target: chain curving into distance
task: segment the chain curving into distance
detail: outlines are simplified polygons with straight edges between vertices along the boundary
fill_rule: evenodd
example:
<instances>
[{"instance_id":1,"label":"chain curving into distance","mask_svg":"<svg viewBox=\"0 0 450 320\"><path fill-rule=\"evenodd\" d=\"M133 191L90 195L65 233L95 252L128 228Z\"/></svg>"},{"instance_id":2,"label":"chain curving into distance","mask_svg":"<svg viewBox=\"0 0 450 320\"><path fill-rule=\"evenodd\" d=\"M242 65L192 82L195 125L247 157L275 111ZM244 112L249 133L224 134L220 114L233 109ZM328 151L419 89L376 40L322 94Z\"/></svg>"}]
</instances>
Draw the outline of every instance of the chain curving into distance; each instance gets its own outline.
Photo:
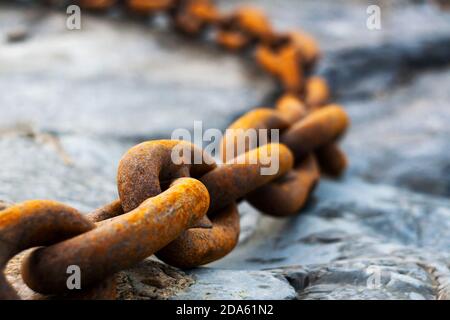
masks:
<instances>
[{"instance_id":1,"label":"chain curving into distance","mask_svg":"<svg viewBox=\"0 0 450 320\"><path fill-rule=\"evenodd\" d=\"M274 108L257 108L244 115L231 125L229 129L280 129L280 144L260 143L255 149L247 148L238 157L253 160L244 165L229 161L216 165L210 155L188 142L163 140L145 142L131 148L120 161L117 178L119 199L86 215L68 206L54 201L32 200L0 209L0 299L19 299L18 295L6 279L3 271L11 257L26 249L37 247L24 260L21 273L24 281L33 291L62 298L93 299L115 299L114 273L132 267L153 254L166 263L181 268L189 268L205 264L224 257L236 246L240 229L237 202L244 199L263 213L278 217L295 215L300 212L322 174L337 177L345 170L347 163L346 157L336 144L349 125L348 117L340 106L329 103L329 89L324 79L310 75L320 55L317 43L308 35L299 31L280 33L274 31L265 14L257 8L245 6L227 14L222 14L210 0L79 0L78 5L87 10L102 12L118 8L132 15L145 16L164 13L176 30L191 37L212 34L218 45L233 52L244 52L254 57L259 65L278 80L283 92ZM191 152L191 156L209 160L198 164L174 164L170 157L174 146L184 144ZM276 149L279 154L279 171L273 175L261 175L261 155ZM81 270L82 291L74 293L67 289L67 267L76 264ZM223 160L227 160L225 145L234 144L233 137L226 134L221 144ZM67 5L66 1L48 0L47 5L58 6Z\"/></svg>"}]
</instances>

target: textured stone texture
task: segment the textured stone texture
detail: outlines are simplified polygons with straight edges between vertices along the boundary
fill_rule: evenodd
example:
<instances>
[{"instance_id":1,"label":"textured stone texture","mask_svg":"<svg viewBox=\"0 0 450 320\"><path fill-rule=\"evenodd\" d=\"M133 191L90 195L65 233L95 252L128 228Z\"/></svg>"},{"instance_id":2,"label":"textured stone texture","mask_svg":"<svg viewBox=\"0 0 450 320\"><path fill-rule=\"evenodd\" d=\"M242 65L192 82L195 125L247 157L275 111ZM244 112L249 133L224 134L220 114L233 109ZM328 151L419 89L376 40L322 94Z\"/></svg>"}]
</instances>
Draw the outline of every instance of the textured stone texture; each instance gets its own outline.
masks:
<instances>
[{"instance_id":1,"label":"textured stone texture","mask_svg":"<svg viewBox=\"0 0 450 320\"><path fill-rule=\"evenodd\" d=\"M28 41L12 44L0 43L0 86L7 95L0 95L0 105L15 106L6 110L7 116L0 118L0 125L5 126L12 122L29 123L42 130L61 133L92 134L111 137L139 139L162 136L169 136L174 128L182 127L191 128L194 120L202 120L209 126L223 128L232 120L233 116L262 101L274 89L271 79L244 58L238 58L210 45L188 40L163 27L150 28L138 24L113 21L100 17L84 17L81 30L71 31L66 29L65 15L54 13L38 14L30 10L5 9L0 12L0 26L4 32L14 29L14 25L30 25L30 35Z\"/></svg>"},{"instance_id":2,"label":"textured stone texture","mask_svg":"<svg viewBox=\"0 0 450 320\"><path fill-rule=\"evenodd\" d=\"M450 118L450 14L425 1L379 1L383 11L383 30L369 32L365 26L367 1L302 0L296 1L245 0L265 8L279 29L304 28L318 39L325 54L317 70L328 79L338 102L345 106L353 123L343 145L350 157L351 167L342 181L322 181L304 212L296 218L279 220L262 216L245 203L240 206L242 231L238 248L225 258L200 269L181 271L151 259L118 275L119 299L450 299L450 157L450 134L448 125ZM204 42L185 39L167 30L159 20L152 26L119 19L83 15L82 31L66 31L64 14L15 6L1 2L0 7L0 201L0 209L11 203L34 198L47 198L61 201L87 212L117 197L115 182L116 168L122 154L135 143L157 137L168 137L174 128L192 128L194 120L203 120L205 127L225 128L235 117L254 106L269 103L276 97L276 85L245 57L230 55ZM37 297L20 282L17 257L8 268L8 275L24 297ZM234 7L243 1L218 1L225 9ZM11 42L9 37L20 33L22 37Z\"/></svg>"},{"instance_id":3,"label":"textured stone texture","mask_svg":"<svg viewBox=\"0 0 450 320\"><path fill-rule=\"evenodd\" d=\"M280 300L287 299L293 299L296 295L294 288L290 286L286 278L278 276L266 271L246 271L236 270L204 269L203 268L192 272L195 277L195 284L185 291L175 295L174 299L217 300L215 299L236 300L271 300L276 299Z\"/></svg>"}]
</instances>

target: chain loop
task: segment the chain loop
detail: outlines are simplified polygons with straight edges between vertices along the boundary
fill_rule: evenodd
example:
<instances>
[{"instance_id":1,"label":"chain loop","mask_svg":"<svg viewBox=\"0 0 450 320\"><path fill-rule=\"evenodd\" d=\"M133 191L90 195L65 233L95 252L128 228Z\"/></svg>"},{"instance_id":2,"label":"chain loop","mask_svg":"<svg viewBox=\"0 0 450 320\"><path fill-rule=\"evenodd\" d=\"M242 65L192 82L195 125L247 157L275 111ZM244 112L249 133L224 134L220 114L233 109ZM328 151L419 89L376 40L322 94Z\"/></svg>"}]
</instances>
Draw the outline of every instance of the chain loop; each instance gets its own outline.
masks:
<instances>
[{"instance_id":1,"label":"chain loop","mask_svg":"<svg viewBox=\"0 0 450 320\"><path fill-rule=\"evenodd\" d=\"M167 184L174 179L181 177L192 177L197 178L214 169L216 165L213 158L194 145L188 142L175 140L159 140L155 141L150 141L139 144L130 149L123 157L120 161L118 169L117 180L119 197L124 211L128 212L136 208L144 201L149 198L159 195L163 189L162 185Z\"/></svg>"},{"instance_id":2,"label":"chain loop","mask_svg":"<svg viewBox=\"0 0 450 320\"><path fill-rule=\"evenodd\" d=\"M182 235L165 247L156 253L156 257L169 264L181 268L191 268L209 263L219 259L225 256L233 250L237 243L240 231L239 214L236 204L232 203L213 215L211 219L212 224L212 228L192 228L185 231Z\"/></svg>"},{"instance_id":3,"label":"chain loop","mask_svg":"<svg viewBox=\"0 0 450 320\"><path fill-rule=\"evenodd\" d=\"M310 154L285 175L276 180L261 187L248 195L246 199L249 203L262 212L273 216L280 217L290 216L298 213L303 208L320 177L320 172L314 155Z\"/></svg>"},{"instance_id":4,"label":"chain loop","mask_svg":"<svg viewBox=\"0 0 450 320\"><path fill-rule=\"evenodd\" d=\"M309 153L330 142L336 141L339 137L343 135L349 125L349 120L347 115L343 109L337 105L330 105L311 113L306 117L297 122L282 134L280 141L285 144L291 149L295 156L299 159L305 156Z\"/></svg>"},{"instance_id":5,"label":"chain loop","mask_svg":"<svg viewBox=\"0 0 450 320\"><path fill-rule=\"evenodd\" d=\"M54 201L42 200L34 200L14 205L0 212L0 271L0 299L19 299L18 295L7 281L3 272L3 270L10 259L17 254L27 249L39 246L47 246L89 231L95 228L95 225L76 210L68 206ZM101 285L91 289L76 298L81 298L84 296L100 298L111 298L114 294L115 286L110 283L107 286Z\"/></svg>"}]
</instances>

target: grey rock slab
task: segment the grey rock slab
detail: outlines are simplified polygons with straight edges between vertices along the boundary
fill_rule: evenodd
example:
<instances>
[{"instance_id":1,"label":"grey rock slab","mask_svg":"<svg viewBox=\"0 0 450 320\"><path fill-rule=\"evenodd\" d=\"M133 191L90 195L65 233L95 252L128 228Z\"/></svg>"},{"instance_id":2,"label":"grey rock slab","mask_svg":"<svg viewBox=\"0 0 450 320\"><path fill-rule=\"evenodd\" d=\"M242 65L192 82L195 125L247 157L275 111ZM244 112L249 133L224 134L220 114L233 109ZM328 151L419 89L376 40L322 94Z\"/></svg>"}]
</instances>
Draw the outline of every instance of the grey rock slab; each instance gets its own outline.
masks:
<instances>
[{"instance_id":1,"label":"grey rock slab","mask_svg":"<svg viewBox=\"0 0 450 320\"><path fill-rule=\"evenodd\" d=\"M340 182L322 181L313 199L306 210L300 216L289 219L276 219L263 216L245 204L241 206L243 235L237 248L225 258L208 266L213 268L269 271L286 278L297 292L296 299L448 299L450 292L450 232L450 202L446 199L428 196L385 185L371 185L356 179L348 179Z\"/></svg>"},{"instance_id":2,"label":"grey rock slab","mask_svg":"<svg viewBox=\"0 0 450 320\"><path fill-rule=\"evenodd\" d=\"M195 283L194 277L180 270L150 258L140 263L131 269L120 272L116 275L117 287L117 298L123 300L137 300L160 299L168 299L174 296L178 293L186 290Z\"/></svg>"},{"instance_id":3,"label":"grey rock slab","mask_svg":"<svg viewBox=\"0 0 450 320\"><path fill-rule=\"evenodd\" d=\"M450 68L439 71L429 71L421 74L402 86L398 87L390 92L368 100L358 100L345 103L346 108L352 120L352 126L343 142L344 149L349 156L350 162L349 175L359 175L368 181L392 184L425 193L446 196L450 195L450 129L448 125L450 121Z\"/></svg>"},{"instance_id":4,"label":"grey rock slab","mask_svg":"<svg viewBox=\"0 0 450 320\"><path fill-rule=\"evenodd\" d=\"M350 260L344 260L324 265L308 266L304 268L300 267L291 267L284 270L276 270L284 275L296 289L298 293L297 299L320 299L335 300L344 299L411 300L429 300L441 298L445 298L444 290L440 290L433 273L426 269L423 262L401 257L390 256L379 258L361 258ZM443 265L446 269L447 280L449 275L448 269Z\"/></svg>"},{"instance_id":5,"label":"grey rock slab","mask_svg":"<svg viewBox=\"0 0 450 320\"><path fill-rule=\"evenodd\" d=\"M189 273L195 278L195 283L186 290L176 294L172 299L219 300L289 300L296 297L296 292L286 279L275 275L270 272L258 271L224 270L202 268Z\"/></svg>"},{"instance_id":6,"label":"grey rock slab","mask_svg":"<svg viewBox=\"0 0 450 320\"><path fill-rule=\"evenodd\" d=\"M242 206L241 212L244 216L242 228L247 231L238 247L225 258L212 264L212 267L236 269L269 269L281 266L323 264L343 259L352 259L371 254L388 256L398 250L407 248L420 249L423 253L432 252L441 258L450 247L449 219L450 215L450 203L447 199L429 197L384 185L371 185L355 179L349 179L341 182L322 181L307 209L297 217L286 219L277 219L260 215L256 222L252 219L245 219L246 215L258 215L256 211L248 206ZM248 220L251 224L243 224Z\"/></svg>"}]
</instances>

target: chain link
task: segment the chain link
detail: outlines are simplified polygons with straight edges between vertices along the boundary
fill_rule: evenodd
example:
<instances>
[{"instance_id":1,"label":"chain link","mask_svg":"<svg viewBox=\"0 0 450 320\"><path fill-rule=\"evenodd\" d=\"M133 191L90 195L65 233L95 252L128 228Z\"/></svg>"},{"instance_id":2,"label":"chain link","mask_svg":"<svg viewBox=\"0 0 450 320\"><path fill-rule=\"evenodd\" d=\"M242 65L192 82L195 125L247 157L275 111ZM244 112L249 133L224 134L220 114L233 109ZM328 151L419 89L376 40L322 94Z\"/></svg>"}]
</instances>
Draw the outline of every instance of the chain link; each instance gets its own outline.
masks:
<instances>
[{"instance_id":1,"label":"chain link","mask_svg":"<svg viewBox=\"0 0 450 320\"><path fill-rule=\"evenodd\" d=\"M221 143L223 164L217 165L211 156L189 142L166 140L144 142L130 149L120 161L117 178L119 195L118 199L84 216L75 209L53 201L37 200L0 208L0 266L2 270L14 255L26 249L41 246L27 256L22 265L22 276L26 284L36 292L70 298L111 299L115 297L114 273L132 267L153 254L166 263L181 268L189 268L209 263L227 255L237 244L240 230L237 203L244 199L262 212L274 216L290 216L299 213L306 203L321 175L340 176L347 166L347 158L335 143L346 131L349 121L345 111L339 105L328 105L330 93L326 82L318 76L309 76L321 53L314 39L302 32L276 33L263 11L253 7L242 7L228 14L222 14L210 0L79 0L78 4L84 9L106 11L114 7L124 8L133 14L144 16L165 13L177 30L192 36L200 34L209 28L214 30L217 44L230 51L243 51L255 46L254 58L261 67L277 79L284 92L274 108L260 108L252 110L231 124ZM270 134L266 142L260 140L254 150L248 145L239 153L234 129L277 129L281 131L280 144L272 143ZM76 264L81 270L82 293L75 295L66 288L67 267ZM274 175L262 175L260 170L268 164L262 162L262 155L275 152L279 155L279 170ZM173 148L181 144L191 150L191 158L176 165L170 158ZM19 299L17 294L0 272L0 299ZM51 0L47 3L62 5L65 1ZM227 154L231 149L237 158L228 159ZM200 157L203 161L194 165L193 157ZM246 165L234 160L239 158L245 159Z\"/></svg>"}]
</instances>

